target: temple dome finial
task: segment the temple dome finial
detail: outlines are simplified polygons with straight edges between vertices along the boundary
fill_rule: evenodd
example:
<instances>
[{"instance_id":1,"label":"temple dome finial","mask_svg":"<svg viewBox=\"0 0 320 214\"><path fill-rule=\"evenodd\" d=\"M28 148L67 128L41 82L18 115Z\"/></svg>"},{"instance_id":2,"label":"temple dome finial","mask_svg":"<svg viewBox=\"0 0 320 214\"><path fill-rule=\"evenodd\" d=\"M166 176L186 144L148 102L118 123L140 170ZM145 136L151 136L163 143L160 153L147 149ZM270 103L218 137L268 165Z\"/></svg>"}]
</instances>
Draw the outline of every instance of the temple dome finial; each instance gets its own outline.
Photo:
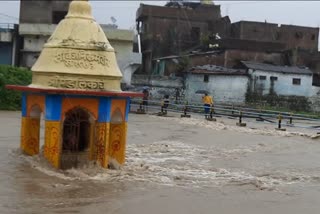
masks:
<instances>
[{"instance_id":1,"label":"temple dome finial","mask_svg":"<svg viewBox=\"0 0 320 214\"><path fill-rule=\"evenodd\" d=\"M66 17L67 18L78 18L93 19L91 6L88 1L89 0L74 0L70 3L69 10L69 11Z\"/></svg>"}]
</instances>

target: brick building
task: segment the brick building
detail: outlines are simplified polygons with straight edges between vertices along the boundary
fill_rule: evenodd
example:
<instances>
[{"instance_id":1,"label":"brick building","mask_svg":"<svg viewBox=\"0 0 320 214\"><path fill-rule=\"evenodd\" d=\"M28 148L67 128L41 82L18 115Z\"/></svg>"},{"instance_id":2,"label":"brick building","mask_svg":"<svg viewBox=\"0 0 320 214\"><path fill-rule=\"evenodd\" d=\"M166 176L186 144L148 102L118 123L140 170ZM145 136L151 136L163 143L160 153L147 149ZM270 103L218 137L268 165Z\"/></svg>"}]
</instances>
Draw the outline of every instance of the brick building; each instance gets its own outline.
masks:
<instances>
[{"instance_id":1,"label":"brick building","mask_svg":"<svg viewBox=\"0 0 320 214\"><path fill-rule=\"evenodd\" d=\"M143 70L145 74L152 69L152 59L168 55L176 54L180 54L188 50L196 47L200 45L202 37L213 30L213 24L219 22L220 19L222 23L228 21L228 19L221 19L221 10L219 5L190 2L170 2L163 6L146 5L141 4L136 15L137 28L141 41L141 49L143 57Z\"/></svg>"},{"instance_id":2,"label":"brick building","mask_svg":"<svg viewBox=\"0 0 320 214\"><path fill-rule=\"evenodd\" d=\"M216 65L232 68L243 60L255 61L263 63L270 63L280 65L288 65L309 66L320 74L318 47L319 28L308 27L289 25L280 25L272 23L263 22L243 21L232 23L228 17L221 17L220 5L209 4L190 2L179 1L177 2L170 2L163 6L154 6L141 4L136 16L137 28L140 37L143 65L141 71L145 74L152 74L159 65L159 59L169 56L177 58L191 54L190 63L191 66L200 65L202 61L208 63L209 58L213 60L220 63ZM196 52L206 52L219 49L220 55L215 54L207 56L203 59L198 56L191 55ZM174 69L174 65L169 68L161 68L167 71L161 73L170 75ZM208 48L211 44L214 48Z\"/></svg>"},{"instance_id":3,"label":"brick building","mask_svg":"<svg viewBox=\"0 0 320 214\"><path fill-rule=\"evenodd\" d=\"M252 40L264 42L275 42L285 44L286 49L299 48L314 51L318 51L318 46L319 28L305 27L301 26L289 25L280 25L272 23L268 23L247 21L239 21L241 22L232 23L231 28L231 32L230 37L242 40Z\"/></svg>"}]
</instances>

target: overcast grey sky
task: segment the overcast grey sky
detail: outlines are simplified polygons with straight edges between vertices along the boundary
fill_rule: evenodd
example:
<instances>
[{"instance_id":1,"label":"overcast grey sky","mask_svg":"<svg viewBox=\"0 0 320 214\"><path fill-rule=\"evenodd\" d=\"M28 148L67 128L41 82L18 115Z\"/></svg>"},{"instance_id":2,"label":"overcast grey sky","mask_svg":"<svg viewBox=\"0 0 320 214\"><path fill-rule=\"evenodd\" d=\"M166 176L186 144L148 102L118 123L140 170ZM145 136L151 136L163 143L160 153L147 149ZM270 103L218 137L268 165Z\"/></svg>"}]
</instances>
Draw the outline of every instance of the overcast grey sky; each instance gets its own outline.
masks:
<instances>
[{"instance_id":1,"label":"overcast grey sky","mask_svg":"<svg viewBox=\"0 0 320 214\"><path fill-rule=\"evenodd\" d=\"M241 20L260 21L264 21L282 24L302 25L314 27L320 27L320 1L213 1L221 6L222 15L229 15L232 22L235 22ZM130 28L134 26L135 22L135 14L140 3L151 4L164 5L167 1L91 1L93 8L93 12L95 17L99 23L110 23L110 16L116 17L119 28ZM9 23L18 22L19 12L19 1L0 1L0 23Z\"/></svg>"}]
</instances>

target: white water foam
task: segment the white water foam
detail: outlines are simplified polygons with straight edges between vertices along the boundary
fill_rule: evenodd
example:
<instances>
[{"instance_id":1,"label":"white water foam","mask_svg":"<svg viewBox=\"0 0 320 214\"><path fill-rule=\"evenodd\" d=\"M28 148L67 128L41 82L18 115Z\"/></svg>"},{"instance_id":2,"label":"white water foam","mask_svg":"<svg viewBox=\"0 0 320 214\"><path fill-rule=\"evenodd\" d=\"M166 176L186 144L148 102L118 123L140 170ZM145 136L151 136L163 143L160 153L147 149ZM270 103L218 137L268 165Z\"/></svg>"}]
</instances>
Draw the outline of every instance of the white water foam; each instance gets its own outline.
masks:
<instances>
[{"instance_id":1,"label":"white water foam","mask_svg":"<svg viewBox=\"0 0 320 214\"><path fill-rule=\"evenodd\" d=\"M17 152L12 152L27 161L32 167L50 176L69 181L80 180L85 181L89 180L103 182L136 182L151 183L170 186L193 187L217 187L225 185L249 185L261 190L274 190L283 185L288 185L300 182L319 182L320 176L303 175L291 172L274 172L257 175L251 174L242 169L234 170L213 167L212 160L219 158L226 158L238 156L265 149L263 146L254 146L247 148L238 148L230 150L217 149L213 147L207 148L191 145L176 141L162 141L145 144L129 144L127 150L127 158L126 165L119 170L108 170L92 165L79 169L72 169L64 171L52 169L41 156L37 156L31 157L23 155Z\"/></svg>"}]
</instances>

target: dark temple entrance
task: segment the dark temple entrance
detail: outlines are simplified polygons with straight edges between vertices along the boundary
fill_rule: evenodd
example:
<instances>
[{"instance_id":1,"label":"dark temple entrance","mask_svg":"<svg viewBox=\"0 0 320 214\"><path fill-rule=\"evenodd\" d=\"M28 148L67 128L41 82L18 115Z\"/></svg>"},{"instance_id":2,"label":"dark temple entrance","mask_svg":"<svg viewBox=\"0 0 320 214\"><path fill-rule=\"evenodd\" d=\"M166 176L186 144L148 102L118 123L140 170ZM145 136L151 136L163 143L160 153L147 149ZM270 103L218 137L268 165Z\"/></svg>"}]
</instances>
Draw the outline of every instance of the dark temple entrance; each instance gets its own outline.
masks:
<instances>
[{"instance_id":1,"label":"dark temple entrance","mask_svg":"<svg viewBox=\"0 0 320 214\"><path fill-rule=\"evenodd\" d=\"M73 167L75 168L80 167L84 165L88 162L89 158L89 151L90 143L91 135L90 137L91 129L90 116L88 112L80 108L76 108L66 113L65 118L63 125L63 139L61 161L61 169L68 169Z\"/></svg>"}]
</instances>

